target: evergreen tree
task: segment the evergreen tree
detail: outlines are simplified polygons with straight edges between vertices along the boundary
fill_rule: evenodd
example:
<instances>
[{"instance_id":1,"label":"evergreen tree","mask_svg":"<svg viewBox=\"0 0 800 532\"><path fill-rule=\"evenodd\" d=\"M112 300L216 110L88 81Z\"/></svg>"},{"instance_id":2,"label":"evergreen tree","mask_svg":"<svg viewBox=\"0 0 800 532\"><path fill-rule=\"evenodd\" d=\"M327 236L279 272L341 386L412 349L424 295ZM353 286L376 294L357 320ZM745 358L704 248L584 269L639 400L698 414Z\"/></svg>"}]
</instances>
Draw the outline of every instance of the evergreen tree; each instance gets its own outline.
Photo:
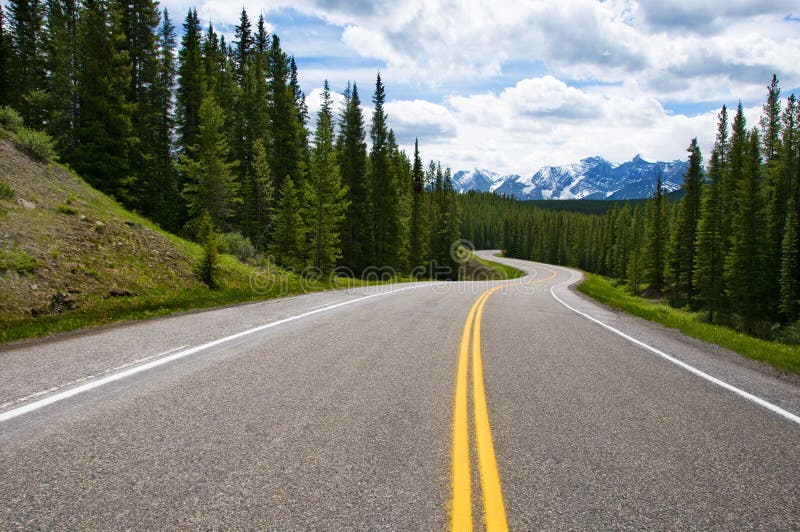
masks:
<instances>
[{"instance_id":1,"label":"evergreen tree","mask_svg":"<svg viewBox=\"0 0 800 532\"><path fill-rule=\"evenodd\" d=\"M6 24L6 16L2 5L0 5L0 106L7 106L13 103L12 101L11 86L14 62L11 35Z\"/></svg>"},{"instance_id":2,"label":"evergreen tree","mask_svg":"<svg viewBox=\"0 0 800 532\"><path fill-rule=\"evenodd\" d=\"M733 218L735 214L737 198L737 192L739 185L743 178L743 170L746 164L746 158L748 147L748 136L746 122L741 102L740 101L732 126L732 130L728 153L723 191L723 229L725 238L723 242L725 254L729 253L732 242Z\"/></svg>"},{"instance_id":3,"label":"evergreen tree","mask_svg":"<svg viewBox=\"0 0 800 532\"><path fill-rule=\"evenodd\" d=\"M299 272L304 268L306 255L306 228L301 215L301 204L292 178L288 174L284 179L280 190L273 222L272 240L269 246L269 252L278 264Z\"/></svg>"},{"instance_id":4,"label":"evergreen tree","mask_svg":"<svg viewBox=\"0 0 800 532\"><path fill-rule=\"evenodd\" d=\"M647 219L645 231L645 245L642 258L644 270L644 280L652 290L662 290L664 286L664 274L667 237L667 230L666 195L663 189L662 182L659 175L655 190L647 203Z\"/></svg>"},{"instance_id":5,"label":"evergreen tree","mask_svg":"<svg viewBox=\"0 0 800 532\"><path fill-rule=\"evenodd\" d=\"M218 106L212 96L208 96L203 99L200 109L200 119L196 145L190 147L190 155L181 154L181 168L186 175L187 181L183 189L183 194L187 204L190 219L189 226L190 231L204 212L208 212L215 227L229 227L228 222L240 200L233 172L234 164L227 161L229 150L228 143L224 133L224 117L222 109Z\"/></svg>"},{"instance_id":6,"label":"evergreen tree","mask_svg":"<svg viewBox=\"0 0 800 532\"><path fill-rule=\"evenodd\" d=\"M254 152L253 161L243 183L243 214L241 222L241 230L260 250L265 248L270 229L275 191L264 143L259 139L254 144Z\"/></svg>"},{"instance_id":7,"label":"evergreen tree","mask_svg":"<svg viewBox=\"0 0 800 532\"><path fill-rule=\"evenodd\" d=\"M9 0L8 4L12 42L13 60L9 70L13 81L13 97L10 99L15 107L19 110L28 126L38 128L44 124L43 110L40 106L40 93L45 90L45 41L44 37L45 7L41 0Z\"/></svg>"},{"instance_id":8,"label":"evergreen tree","mask_svg":"<svg viewBox=\"0 0 800 532\"><path fill-rule=\"evenodd\" d=\"M755 128L750 134L744 157L744 166L741 173L743 177L737 184L732 230L732 246L726 259L725 272L730 303L733 309L741 319L744 330L748 333L753 333L758 320L763 317L765 288L762 273L766 264L764 233L762 226L765 209L761 185L761 163L759 137Z\"/></svg>"},{"instance_id":9,"label":"evergreen tree","mask_svg":"<svg viewBox=\"0 0 800 532\"><path fill-rule=\"evenodd\" d=\"M340 133L337 142L337 150L343 183L348 191L348 208L342 233L342 245L343 265L353 270L355 274L360 275L372 264L373 235L372 218L372 184L367 175L368 170L365 126L357 86L354 82L351 89L350 85L344 92L345 104L340 118L339 129Z\"/></svg>"},{"instance_id":10,"label":"evergreen tree","mask_svg":"<svg viewBox=\"0 0 800 532\"><path fill-rule=\"evenodd\" d=\"M397 237L399 223L398 187L397 178L392 167L392 147L390 143L387 116L384 109L385 97L385 88L378 73L373 101L374 108L370 130L372 145L369 157L373 196L372 213L372 224L374 228L374 243L373 254L376 266L386 266L397 267L396 259L398 242Z\"/></svg>"},{"instance_id":11,"label":"evergreen tree","mask_svg":"<svg viewBox=\"0 0 800 532\"><path fill-rule=\"evenodd\" d=\"M716 140L708 167L708 182L705 186L701 202L701 213L697 228L696 255L694 275L694 285L696 289L696 301L709 310L709 321L714 322L716 314L724 304L724 263L725 251L723 247L723 200L722 196L726 170L724 156L727 150L727 115L725 105L719 115L719 126Z\"/></svg>"},{"instance_id":12,"label":"evergreen tree","mask_svg":"<svg viewBox=\"0 0 800 532\"><path fill-rule=\"evenodd\" d=\"M235 41L234 39L235 50L234 59L235 57L237 81L241 84L243 84L254 43L251 24L246 10L243 7L240 17L240 24L235 27Z\"/></svg>"},{"instance_id":13,"label":"evergreen tree","mask_svg":"<svg viewBox=\"0 0 800 532\"><path fill-rule=\"evenodd\" d=\"M429 253L430 239L426 198L424 187L425 174L419 152L418 139L415 139L414 159L412 173L412 203L410 229L410 264L413 269L427 264L429 260Z\"/></svg>"},{"instance_id":14,"label":"evergreen tree","mask_svg":"<svg viewBox=\"0 0 800 532\"><path fill-rule=\"evenodd\" d=\"M74 0L48 0L47 5L48 32L46 42L47 94L46 100L47 117L46 132L53 138L57 151L62 158L67 159L76 145L75 130L78 111L78 99L76 87L78 70L78 3Z\"/></svg>"},{"instance_id":15,"label":"evergreen tree","mask_svg":"<svg viewBox=\"0 0 800 532\"><path fill-rule=\"evenodd\" d=\"M169 17L168 11L164 9L161 24L157 34L158 42L158 66L156 78L151 93L151 100L155 119L151 136L153 140L152 153L152 175L147 179L142 179L146 185L144 196L150 198L147 208L142 211L169 230L178 231L182 213L178 212L181 204L176 175L173 163L173 132L175 128L174 103L175 85L177 70L175 56L176 39L174 27Z\"/></svg>"},{"instance_id":16,"label":"evergreen tree","mask_svg":"<svg viewBox=\"0 0 800 532\"><path fill-rule=\"evenodd\" d=\"M120 14L105 0L85 0L80 19L79 36L79 58L80 66L77 90L79 102L79 111L76 128L76 147L70 155L69 162L78 173L97 188L130 205L132 182L129 153L134 142L131 116L134 108L125 97L130 85L130 64L127 53L121 50L126 39L121 26Z\"/></svg>"},{"instance_id":17,"label":"evergreen tree","mask_svg":"<svg viewBox=\"0 0 800 532\"><path fill-rule=\"evenodd\" d=\"M674 304L680 305L692 303L694 296L694 289L693 278L698 221L700 217L701 193L703 181L702 156L695 137L687 150L689 154L689 166L683 180L682 189L685 193L679 204L674 226L671 232L668 248L668 260L667 281L671 291L671 296Z\"/></svg>"},{"instance_id":18,"label":"evergreen tree","mask_svg":"<svg viewBox=\"0 0 800 532\"><path fill-rule=\"evenodd\" d=\"M789 204L782 244L782 259L780 281L780 291L779 312L785 322L796 322L800 316L800 236L798 232L798 210L793 197L791 198Z\"/></svg>"},{"instance_id":19,"label":"evergreen tree","mask_svg":"<svg viewBox=\"0 0 800 532\"><path fill-rule=\"evenodd\" d=\"M644 270L642 258L643 241L644 237L644 220L641 207L637 205L634 209L629 231L630 243L630 251L627 261L627 283L628 287L634 294L638 294L643 281L643 274Z\"/></svg>"},{"instance_id":20,"label":"evergreen tree","mask_svg":"<svg viewBox=\"0 0 800 532\"><path fill-rule=\"evenodd\" d=\"M761 120L763 154L766 164L764 175L764 197L766 208L766 225L767 237L766 241L767 269L764 273L768 304L766 310L770 317L776 317L780 290L779 282L781 267L782 240L786 222L787 192L782 157L783 151L781 147L781 120L780 91L777 78L774 74L771 83L768 87L767 101L764 105Z\"/></svg>"},{"instance_id":21,"label":"evergreen tree","mask_svg":"<svg viewBox=\"0 0 800 532\"><path fill-rule=\"evenodd\" d=\"M783 118L782 157L784 176L787 189L788 202L782 243L779 310L781 318L786 322L796 322L800 317L800 133L798 129L798 120L800 120L800 109L793 94L789 96Z\"/></svg>"},{"instance_id":22,"label":"evergreen tree","mask_svg":"<svg viewBox=\"0 0 800 532\"><path fill-rule=\"evenodd\" d=\"M156 142L155 136L155 127L159 120L159 107L155 92L159 70L159 57L157 33L160 21L160 15L155 0L121 0L121 22L125 37L121 44L121 50L127 53L130 66L130 84L127 93L127 100L132 106L132 144L130 148L130 170L134 180L133 189L134 195L133 204L141 211L152 217L150 208L153 204L151 195L152 189L150 182L154 177L156 170L154 166Z\"/></svg>"},{"instance_id":23,"label":"evergreen tree","mask_svg":"<svg viewBox=\"0 0 800 532\"><path fill-rule=\"evenodd\" d=\"M273 34L268 58L269 98L271 104L269 108L270 114L270 130L272 134L272 142L270 148L270 164L277 179L276 187L279 195L283 189L282 181L288 174L299 188L305 177L305 165L303 149L304 142L302 125L295 104L295 96L289 84L289 60L281 48L278 36Z\"/></svg>"},{"instance_id":24,"label":"evergreen tree","mask_svg":"<svg viewBox=\"0 0 800 532\"><path fill-rule=\"evenodd\" d=\"M185 20L182 44L179 54L178 81L178 86L176 95L178 131L178 143L182 153L189 154L191 146L196 145L199 128L199 112L204 96L203 58L201 52L201 31L196 10L190 9Z\"/></svg>"},{"instance_id":25,"label":"evergreen tree","mask_svg":"<svg viewBox=\"0 0 800 532\"><path fill-rule=\"evenodd\" d=\"M329 86L326 79L323 88L323 102L317 117L309 179L306 189L307 205L307 219L311 264L323 271L329 271L341 256L341 229L347 207L347 190L342 185L334 145L333 102L330 96Z\"/></svg>"}]
</instances>

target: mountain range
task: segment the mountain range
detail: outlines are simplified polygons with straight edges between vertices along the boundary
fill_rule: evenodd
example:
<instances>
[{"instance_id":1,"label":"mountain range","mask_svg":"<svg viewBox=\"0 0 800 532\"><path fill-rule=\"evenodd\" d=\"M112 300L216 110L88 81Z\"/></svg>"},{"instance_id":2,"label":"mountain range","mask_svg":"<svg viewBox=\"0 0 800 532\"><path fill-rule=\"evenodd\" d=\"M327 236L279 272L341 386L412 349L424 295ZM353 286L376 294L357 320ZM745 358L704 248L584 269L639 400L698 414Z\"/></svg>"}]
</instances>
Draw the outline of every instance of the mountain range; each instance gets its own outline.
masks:
<instances>
[{"instance_id":1,"label":"mountain range","mask_svg":"<svg viewBox=\"0 0 800 532\"><path fill-rule=\"evenodd\" d=\"M472 170L456 172L453 177L454 188L459 192L476 191L502 194L522 200L565 199L635 199L648 197L653 191L659 176L667 193L679 189L689 162L677 160L670 162L648 162L638 155L630 161L618 165L598 156L583 159L579 162L562 166L545 166L529 177L512 174L502 175L489 170L476 168Z\"/></svg>"}]
</instances>

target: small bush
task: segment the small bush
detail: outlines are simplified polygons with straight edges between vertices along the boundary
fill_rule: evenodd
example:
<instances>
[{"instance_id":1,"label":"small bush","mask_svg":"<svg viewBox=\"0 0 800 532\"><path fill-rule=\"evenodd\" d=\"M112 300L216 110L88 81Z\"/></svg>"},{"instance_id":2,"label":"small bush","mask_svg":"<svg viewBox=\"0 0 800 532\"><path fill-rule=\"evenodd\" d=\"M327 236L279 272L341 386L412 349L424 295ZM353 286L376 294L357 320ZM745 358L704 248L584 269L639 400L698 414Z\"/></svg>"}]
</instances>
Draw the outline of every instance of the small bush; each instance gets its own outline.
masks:
<instances>
[{"instance_id":1,"label":"small bush","mask_svg":"<svg viewBox=\"0 0 800 532\"><path fill-rule=\"evenodd\" d=\"M4 181L0 180L0 199L9 199L13 198L14 194L13 188Z\"/></svg>"},{"instance_id":2,"label":"small bush","mask_svg":"<svg viewBox=\"0 0 800 532\"><path fill-rule=\"evenodd\" d=\"M219 287L219 249L221 245L221 239L207 211L200 219L199 228L200 241L202 245L203 250L201 258L197 268L197 274L199 279L210 288L214 289Z\"/></svg>"},{"instance_id":3,"label":"small bush","mask_svg":"<svg viewBox=\"0 0 800 532\"><path fill-rule=\"evenodd\" d=\"M795 345L800 345L800 322L794 322L781 327L776 325L773 329L775 340L786 344Z\"/></svg>"},{"instance_id":4,"label":"small bush","mask_svg":"<svg viewBox=\"0 0 800 532\"><path fill-rule=\"evenodd\" d=\"M74 215L78 212L75 208L68 205L63 204L59 204L56 208L57 212L64 214L70 215Z\"/></svg>"},{"instance_id":5,"label":"small bush","mask_svg":"<svg viewBox=\"0 0 800 532\"><path fill-rule=\"evenodd\" d=\"M43 160L56 160L57 156L53 142L51 137L42 131L33 130L28 128L21 128L17 135L20 143L30 150L35 156Z\"/></svg>"},{"instance_id":6,"label":"small bush","mask_svg":"<svg viewBox=\"0 0 800 532\"><path fill-rule=\"evenodd\" d=\"M16 249L10 249L12 250L0 251L0 272L7 271L15 271L20 274L29 273L43 266L43 262L35 258L30 256L23 251Z\"/></svg>"},{"instance_id":7,"label":"small bush","mask_svg":"<svg viewBox=\"0 0 800 532\"><path fill-rule=\"evenodd\" d=\"M224 242L226 251L235 256L241 261L251 261L255 256L255 249L249 238L248 238L237 232L229 232L224 235Z\"/></svg>"},{"instance_id":8,"label":"small bush","mask_svg":"<svg viewBox=\"0 0 800 532\"><path fill-rule=\"evenodd\" d=\"M23 128L24 124L22 116L14 109L5 105L4 107L0 107L0 124L11 131L15 133L19 132Z\"/></svg>"}]
</instances>

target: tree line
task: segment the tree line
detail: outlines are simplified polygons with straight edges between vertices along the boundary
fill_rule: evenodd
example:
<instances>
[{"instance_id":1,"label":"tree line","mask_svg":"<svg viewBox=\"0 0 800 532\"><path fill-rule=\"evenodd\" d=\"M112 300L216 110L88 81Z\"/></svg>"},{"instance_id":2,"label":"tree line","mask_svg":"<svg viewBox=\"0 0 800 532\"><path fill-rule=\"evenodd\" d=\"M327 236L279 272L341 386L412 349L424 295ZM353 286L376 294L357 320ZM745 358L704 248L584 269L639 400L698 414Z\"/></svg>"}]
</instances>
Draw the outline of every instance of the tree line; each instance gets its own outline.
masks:
<instances>
[{"instance_id":1,"label":"tree line","mask_svg":"<svg viewBox=\"0 0 800 532\"><path fill-rule=\"evenodd\" d=\"M52 137L59 158L95 187L170 231L201 239L210 227L240 236L283 266L299 270L311 266L327 271L339 266L361 276L369 267L388 268L396 272L448 278L458 274L448 249L459 237L460 217L449 170L431 162L425 169L416 144L412 158L399 148L385 110L385 87L378 73L372 98L374 108L368 129L355 81L344 89L344 108L336 117L327 80L313 132L308 129L310 118L294 57L283 51L278 35L268 33L263 15L253 26L244 8L230 44L210 25L203 31L195 9L187 11L180 44L168 12L152 0L9 0L7 16L0 5L0 105L16 108L28 127L44 130Z\"/></svg>"},{"instance_id":2,"label":"tree line","mask_svg":"<svg viewBox=\"0 0 800 532\"><path fill-rule=\"evenodd\" d=\"M624 281L632 292L667 298L671 305L702 312L710 322L733 326L748 333L769 336L778 326L797 323L800 313L800 108L794 94L782 101L777 77L773 76L758 126L749 129L740 103L730 125L727 106L719 111L716 138L706 168L696 138L687 146L689 166L682 185L683 195L679 202L669 202L660 180L650 198L643 204L621 202L604 215L542 210L506 198L487 194L467 194L460 198L464 219L460 232L478 247L506 249L509 256L576 267Z\"/></svg>"}]
</instances>

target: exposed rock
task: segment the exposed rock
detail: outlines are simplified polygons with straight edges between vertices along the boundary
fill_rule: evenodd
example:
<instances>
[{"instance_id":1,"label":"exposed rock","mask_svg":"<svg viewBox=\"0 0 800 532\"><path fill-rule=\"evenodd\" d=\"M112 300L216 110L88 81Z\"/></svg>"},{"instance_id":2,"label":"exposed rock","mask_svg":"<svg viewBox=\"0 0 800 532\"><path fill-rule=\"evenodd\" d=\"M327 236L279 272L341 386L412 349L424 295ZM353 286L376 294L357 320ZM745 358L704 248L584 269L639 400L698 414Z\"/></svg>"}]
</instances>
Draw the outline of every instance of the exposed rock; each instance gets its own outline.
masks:
<instances>
[{"instance_id":1,"label":"exposed rock","mask_svg":"<svg viewBox=\"0 0 800 532\"><path fill-rule=\"evenodd\" d=\"M37 207L36 203L27 200L22 198L18 198L16 203L26 209L31 210L35 209Z\"/></svg>"},{"instance_id":2,"label":"exposed rock","mask_svg":"<svg viewBox=\"0 0 800 532\"><path fill-rule=\"evenodd\" d=\"M124 289L118 289L114 288L116 289L111 289L109 292L109 296L112 297L130 297L134 295L133 293L128 290Z\"/></svg>"}]
</instances>

